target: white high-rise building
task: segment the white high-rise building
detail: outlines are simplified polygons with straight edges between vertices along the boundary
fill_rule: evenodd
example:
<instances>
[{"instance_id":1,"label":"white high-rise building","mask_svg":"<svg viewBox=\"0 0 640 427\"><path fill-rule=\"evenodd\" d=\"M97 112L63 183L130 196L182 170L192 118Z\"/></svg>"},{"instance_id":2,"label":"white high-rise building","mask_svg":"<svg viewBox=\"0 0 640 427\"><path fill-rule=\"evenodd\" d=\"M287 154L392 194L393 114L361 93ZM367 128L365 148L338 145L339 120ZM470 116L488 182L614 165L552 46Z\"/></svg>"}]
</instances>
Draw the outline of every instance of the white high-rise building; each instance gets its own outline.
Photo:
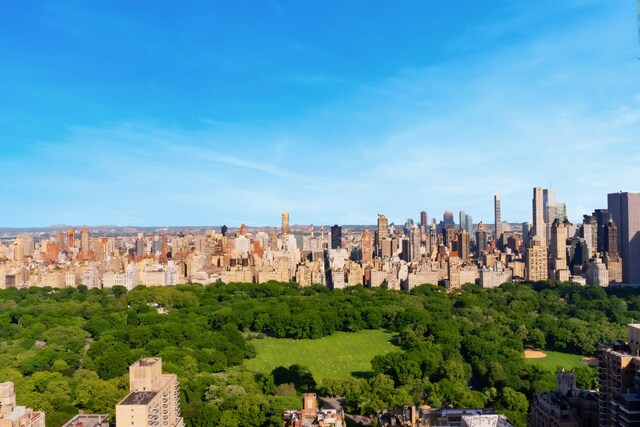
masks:
<instances>
[{"instance_id":1,"label":"white high-rise building","mask_svg":"<svg viewBox=\"0 0 640 427\"><path fill-rule=\"evenodd\" d=\"M134 263L130 263L127 267L125 271L125 286L129 291L140 284L140 278L138 270Z\"/></svg>"}]
</instances>

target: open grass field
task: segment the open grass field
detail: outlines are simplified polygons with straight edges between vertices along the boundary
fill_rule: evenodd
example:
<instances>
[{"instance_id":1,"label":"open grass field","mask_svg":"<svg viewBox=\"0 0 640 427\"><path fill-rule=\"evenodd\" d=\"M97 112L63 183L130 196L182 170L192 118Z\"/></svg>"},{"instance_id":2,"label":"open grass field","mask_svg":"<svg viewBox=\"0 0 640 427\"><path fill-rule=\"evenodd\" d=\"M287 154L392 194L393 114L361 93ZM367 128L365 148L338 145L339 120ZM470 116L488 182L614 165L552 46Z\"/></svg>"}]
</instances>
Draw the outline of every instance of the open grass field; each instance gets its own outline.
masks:
<instances>
[{"instance_id":1,"label":"open grass field","mask_svg":"<svg viewBox=\"0 0 640 427\"><path fill-rule=\"evenodd\" d=\"M575 367L587 366L582 360L583 356L565 353L550 351L543 351L546 353L546 357L540 358L532 358L526 359L528 363L530 363L538 365L548 369L554 372L561 368L569 370Z\"/></svg>"},{"instance_id":2,"label":"open grass field","mask_svg":"<svg viewBox=\"0 0 640 427\"><path fill-rule=\"evenodd\" d=\"M374 356L401 350L391 344L392 334L379 330L366 330L354 333L337 332L330 336L315 340L301 340L268 338L251 340L257 351L257 357L247 361L242 365L242 369L257 373L269 373L277 366L289 366L293 364L303 365L309 368L318 383L325 378L332 379L338 379L348 377L354 372L366 372L371 371L370 361Z\"/></svg>"}]
</instances>

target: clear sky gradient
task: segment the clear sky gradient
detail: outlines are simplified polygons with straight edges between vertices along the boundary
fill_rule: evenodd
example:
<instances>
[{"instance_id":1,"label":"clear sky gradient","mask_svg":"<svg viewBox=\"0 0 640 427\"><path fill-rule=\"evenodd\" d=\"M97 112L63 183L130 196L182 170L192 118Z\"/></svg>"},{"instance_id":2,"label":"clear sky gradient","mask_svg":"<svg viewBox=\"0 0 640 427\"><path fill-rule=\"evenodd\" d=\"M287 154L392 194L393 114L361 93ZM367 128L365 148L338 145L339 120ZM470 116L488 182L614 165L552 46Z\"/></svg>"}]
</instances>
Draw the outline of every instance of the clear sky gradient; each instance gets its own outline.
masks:
<instances>
[{"instance_id":1,"label":"clear sky gradient","mask_svg":"<svg viewBox=\"0 0 640 427\"><path fill-rule=\"evenodd\" d=\"M381 212L398 224L424 210L440 219L444 210L464 210L478 220L493 222L492 194L502 194L502 218L517 223L531 218L531 187L552 185L574 221L595 208L606 207L607 192L640 190L640 54L636 0L455 1L448 0L315 2L274 0L200 1L22 1L5 2L0 13L0 226L42 226L52 224L185 225L190 224L277 225L283 208L289 210L292 224L372 224Z\"/></svg>"}]
</instances>

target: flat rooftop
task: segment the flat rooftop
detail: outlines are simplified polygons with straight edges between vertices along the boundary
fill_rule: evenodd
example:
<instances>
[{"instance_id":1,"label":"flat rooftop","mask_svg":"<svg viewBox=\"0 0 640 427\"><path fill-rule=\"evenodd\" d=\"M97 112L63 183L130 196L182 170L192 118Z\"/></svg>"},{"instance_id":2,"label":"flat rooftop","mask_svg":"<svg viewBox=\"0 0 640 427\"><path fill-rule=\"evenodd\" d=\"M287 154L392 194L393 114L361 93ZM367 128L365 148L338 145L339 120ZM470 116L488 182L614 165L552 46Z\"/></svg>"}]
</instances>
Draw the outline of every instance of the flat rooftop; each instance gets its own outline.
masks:
<instances>
[{"instance_id":1,"label":"flat rooftop","mask_svg":"<svg viewBox=\"0 0 640 427\"><path fill-rule=\"evenodd\" d=\"M120 402L120 405L145 405L149 403L159 392L147 391L142 392L132 392Z\"/></svg>"},{"instance_id":2,"label":"flat rooftop","mask_svg":"<svg viewBox=\"0 0 640 427\"><path fill-rule=\"evenodd\" d=\"M100 427L104 424L108 424L109 414L79 414L75 416L65 424L61 427L74 427L81 423L85 427Z\"/></svg>"}]
</instances>

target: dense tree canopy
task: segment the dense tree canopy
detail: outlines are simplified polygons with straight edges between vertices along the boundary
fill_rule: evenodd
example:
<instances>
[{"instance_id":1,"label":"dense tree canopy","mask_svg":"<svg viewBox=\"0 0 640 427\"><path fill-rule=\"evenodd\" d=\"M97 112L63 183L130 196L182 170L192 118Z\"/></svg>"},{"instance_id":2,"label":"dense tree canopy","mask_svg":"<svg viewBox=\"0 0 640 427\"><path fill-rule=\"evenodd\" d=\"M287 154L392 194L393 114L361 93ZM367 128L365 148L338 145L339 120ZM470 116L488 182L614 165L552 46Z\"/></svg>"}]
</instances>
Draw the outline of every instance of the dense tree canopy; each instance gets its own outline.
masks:
<instances>
[{"instance_id":1,"label":"dense tree canopy","mask_svg":"<svg viewBox=\"0 0 640 427\"><path fill-rule=\"evenodd\" d=\"M0 290L0 381L15 381L20 403L46 410L48 425L59 425L79 410L113 413L116 402L127 394L127 367L140 356L162 356L165 370L179 375L182 385L182 406L187 425L232 425L279 426L282 409L300 406L298 393L309 390L344 396L348 411L369 415L385 406L409 404L452 405L470 407L491 406L508 414L516 423L523 423L529 403L537 392L554 389L554 373L524 362L522 354L525 345L591 356L599 343L625 337L625 324L640 317L640 294L635 289L586 287L569 284L505 284L496 289L486 290L469 285L449 295L436 286L424 285L406 293L358 286L330 292L323 286L300 288L294 284L270 283L138 288L128 292L120 286L110 290L37 288ZM282 338L319 338L337 332L380 328L396 333L398 351L372 359L371 373L317 384L305 366L279 367L268 377L258 377L234 368L256 355L250 339L260 335ZM585 367L577 371L580 386L594 387L594 369Z\"/></svg>"}]
</instances>

